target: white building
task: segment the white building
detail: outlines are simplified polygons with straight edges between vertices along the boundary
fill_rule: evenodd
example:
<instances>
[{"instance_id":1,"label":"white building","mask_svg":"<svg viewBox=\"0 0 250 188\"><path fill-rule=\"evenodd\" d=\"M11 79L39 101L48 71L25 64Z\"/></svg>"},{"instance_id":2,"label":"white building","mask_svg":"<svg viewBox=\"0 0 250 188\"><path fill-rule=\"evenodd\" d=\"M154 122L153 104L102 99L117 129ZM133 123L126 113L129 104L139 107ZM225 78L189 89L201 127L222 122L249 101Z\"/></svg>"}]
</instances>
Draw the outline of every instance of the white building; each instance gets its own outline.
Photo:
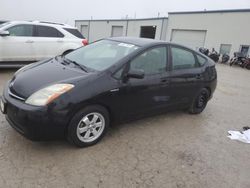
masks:
<instances>
[{"instance_id":1,"label":"white building","mask_svg":"<svg viewBox=\"0 0 250 188\"><path fill-rule=\"evenodd\" d=\"M228 53L232 56L233 52L240 51L246 54L250 55L250 23L249 25L250 17L250 9L241 9L239 10L197 11L195 12L170 12L168 18L165 17L161 18L137 19L106 20L76 20L75 22L76 26L90 42L106 37L119 36L124 36L147 37L179 43L190 47L196 49L199 47L205 47L210 49L215 48L215 50L221 53L221 54Z\"/></svg>"},{"instance_id":2,"label":"white building","mask_svg":"<svg viewBox=\"0 0 250 188\"><path fill-rule=\"evenodd\" d=\"M181 43L188 46L195 48L203 46L210 49L213 48L217 51L221 53L230 53L230 55L237 51L242 51L245 53L249 54L250 52L249 48L250 44L250 9L246 9L244 10L231 10L217 11L183 12L175 12L169 13L168 25L167 34L166 40Z\"/></svg>"},{"instance_id":3,"label":"white building","mask_svg":"<svg viewBox=\"0 0 250 188\"><path fill-rule=\"evenodd\" d=\"M75 23L76 26L82 33L90 42L98 40L102 38L108 37L123 36L128 36L141 37L152 38L162 40L166 40L167 20L167 18L149 18L147 19L128 19L106 20L76 20Z\"/></svg>"}]
</instances>

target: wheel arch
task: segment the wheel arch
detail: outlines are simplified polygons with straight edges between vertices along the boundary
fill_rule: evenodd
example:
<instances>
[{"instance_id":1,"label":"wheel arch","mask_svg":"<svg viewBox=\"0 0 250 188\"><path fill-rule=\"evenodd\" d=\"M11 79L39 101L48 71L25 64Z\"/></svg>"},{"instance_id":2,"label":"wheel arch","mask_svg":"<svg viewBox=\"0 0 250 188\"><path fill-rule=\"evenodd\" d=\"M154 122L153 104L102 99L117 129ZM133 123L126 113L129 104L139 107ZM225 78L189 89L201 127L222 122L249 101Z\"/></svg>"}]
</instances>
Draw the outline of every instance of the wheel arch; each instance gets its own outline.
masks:
<instances>
[{"instance_id":1,"label":"wheel arch","mask_svg":"<svg viewBox=\"0 0 250 188\"><path fill-rule=\"evenodd\" d=\"M72 119L73 119L74 115L85 108L91 106L99 106L105 109L106 110L107 110L110 122L110 126L112 126L112 122L114 121L114 115L112 113L111 108L107 105L100 103L87 103L79 105L69 113L69 117L70 115L68 122L67 121L67 126L65 127L64 134L67 135L68 128Z\"/></svg>"},{"instance_id":2,"label":"wheel arch","mask_svg":"<svg viewBox=\"0 0 250 188\"><path fill-rule=\"evenodd\" d=\"M107 110L111 124L114 118L114 116L110 107L109 106L102 103L95 102L97 103L86 103L77 105L77 107L73 109L72 110L69 114L70 118L69 116L69 122L67 124L67 128L69 124L72 119L76 113L82 110L87 107L92 106L99 106L103 108L105 108L105 110Z\"/></svg>"},{"instance_id":3,"label":"wheel arch","mask_svg":"<svg viewBox=\"0 0 250 188\"><path fill-rule=\"evenodd\" d=\"M75 49L69 49L65 51L61 54L64 55L65 55L73 51Z\"/></svg>"},{"instance_id":4,"label":"wheel arch","mask_svg":"<svg viewBox=\"0 0 250 188\"><path fill-rule=\"evenodd\" d=\"M211 92L212 94L211 88L209 86L205 86L207 87L203 87L208 90L209 94L209 99L211 96Z\"/></svg>"},{"instance_id":5,"label":"wheel arch","mask_svg":"<svg viewBox=\"0 0 250 188\"><path fill-rule=\"evenodd\" d=\"M69 50L74 50L82 46L80 44L72 43L66 43L68 44L64 44L59 50L59 54L63 54L65 52Z\"/></svg>"}]
</instances>

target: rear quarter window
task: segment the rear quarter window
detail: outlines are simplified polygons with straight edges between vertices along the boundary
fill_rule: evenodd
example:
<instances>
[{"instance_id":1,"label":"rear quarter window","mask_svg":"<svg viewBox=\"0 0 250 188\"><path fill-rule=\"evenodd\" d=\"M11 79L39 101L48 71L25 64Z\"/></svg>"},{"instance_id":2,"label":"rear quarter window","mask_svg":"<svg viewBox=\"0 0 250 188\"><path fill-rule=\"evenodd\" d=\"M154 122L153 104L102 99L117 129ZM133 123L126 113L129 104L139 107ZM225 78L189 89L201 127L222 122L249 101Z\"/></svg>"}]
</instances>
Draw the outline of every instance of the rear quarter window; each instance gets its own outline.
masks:
<instances>
[{"instance_id":1,"label":"rear quarter window","mask_svg":"<svg viewBox=\"0 0 250 188\"><path fill-rule=\"evenodd\" d=\"M76 29L66 28L62 28L67 31L76 37L81 39L85 39L83 35Z\"/></svg>"},{"instance_id":2,"label":"rear quarter window","mask_svg":"<svg viewBox=\"0 0 250 188\"><path fill-rule=\"evenodd\" d=\"M172 60L172 68L173 70L186 69L193 68L198 66L196 62L195 56L194 56L193 52L190 51L183 48L173 46L172 48L171 46Z\"/></svg>"},{"instance_id":3,"label":"rear quarter window","mask_svg":"<svg viewBox=\"0 0 250 188\"><path fill-rule=\"evenodd\" d=\"M206 63L207 59L203 57L202 56L197 54L197 59L200 66L202 66Z\"/></svg>"}]
</instances>

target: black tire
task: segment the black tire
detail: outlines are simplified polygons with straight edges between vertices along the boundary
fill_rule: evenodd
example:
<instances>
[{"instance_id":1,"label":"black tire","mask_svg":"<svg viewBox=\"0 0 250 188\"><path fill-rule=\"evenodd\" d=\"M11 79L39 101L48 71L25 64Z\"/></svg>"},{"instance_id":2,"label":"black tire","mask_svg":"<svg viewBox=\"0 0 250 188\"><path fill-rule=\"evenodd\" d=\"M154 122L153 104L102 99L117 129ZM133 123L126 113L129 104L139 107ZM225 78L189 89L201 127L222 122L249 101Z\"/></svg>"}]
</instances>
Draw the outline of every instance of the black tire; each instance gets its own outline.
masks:
<instances>
[{"instance_id":1,"label":"black tire","mask_svg":"<svg viewBox=\"0 0 250 188\"><path fill-rule=\"evenodd\" d=\"M200 91L193 101L189 109L189 113L192 114L198 114L202 112L205 108L207 104L209 97L209 91L205 88L201 89Z\"/></svg>"},{"instance_id":2,"label":"black tire","mask_svg":"<svg viewBox=\"0 0 250 188\"><path fill-rule=\"evenodd\" d=\"M103 107L98 105L91 105L93 106L88 106L85 108L76 113L70 122L67 133L67 138L69 142L79 147L85 147L93 145L100 141L108 130L110 122L109 114L107 110ZM102 118L100 118L100 121L104 120L104 128L99 128L103 129L99 136L95 139L91 141L83 141L83 140L89 130L89 137L92 133L93 135L91 136L95 137L95 136L92 132L92 129L83 120L84 117L90 117L91 115L92 114L98 114L102 116ZM79 133L79 129L82 124L84 126L80 128L84 128L88 127L88 128L87 132ZM94 119L94 115L92 115L93 117ZM90 122L94 120L92 118L92 120ZM98 128L97 126L96 129ZM83 134L85 135L80 135Z\"/></svg>"}]
</instances>

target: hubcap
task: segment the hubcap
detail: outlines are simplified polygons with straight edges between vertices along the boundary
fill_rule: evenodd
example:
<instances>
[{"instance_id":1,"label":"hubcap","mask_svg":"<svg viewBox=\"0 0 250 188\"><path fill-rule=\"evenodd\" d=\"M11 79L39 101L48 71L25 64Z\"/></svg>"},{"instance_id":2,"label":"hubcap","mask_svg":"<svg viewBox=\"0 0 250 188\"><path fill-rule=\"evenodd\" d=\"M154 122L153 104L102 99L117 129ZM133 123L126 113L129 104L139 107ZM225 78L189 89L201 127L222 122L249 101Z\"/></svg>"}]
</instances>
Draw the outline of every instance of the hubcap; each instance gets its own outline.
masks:
<instances>
[{"instance_id":1,"label":"hubcap","mask_svg":"<svg viewBox=\"0 0 250 188\"><path fill-rule=\"evenodd\" d=\"M203 94L201 94L198 99L197 103L197 107L200 108L204 107L204 106L206 103L206 96Z\"/></svg>"},{"instance_id":2,"label":"hubcap","mask_svg":"<svg viewBox=\"0 0 250 188\"><path fill-rule=\"evenodd\" d=\"M94 141L98 138L99 138L103 131L104 131L105 125L105 120L103 116L99 113L95 112L91 113L90 113L83 117L78 124L77 129L77 135L79 139L83 142L90 142Z\"/></svg>"}]
</instances>

